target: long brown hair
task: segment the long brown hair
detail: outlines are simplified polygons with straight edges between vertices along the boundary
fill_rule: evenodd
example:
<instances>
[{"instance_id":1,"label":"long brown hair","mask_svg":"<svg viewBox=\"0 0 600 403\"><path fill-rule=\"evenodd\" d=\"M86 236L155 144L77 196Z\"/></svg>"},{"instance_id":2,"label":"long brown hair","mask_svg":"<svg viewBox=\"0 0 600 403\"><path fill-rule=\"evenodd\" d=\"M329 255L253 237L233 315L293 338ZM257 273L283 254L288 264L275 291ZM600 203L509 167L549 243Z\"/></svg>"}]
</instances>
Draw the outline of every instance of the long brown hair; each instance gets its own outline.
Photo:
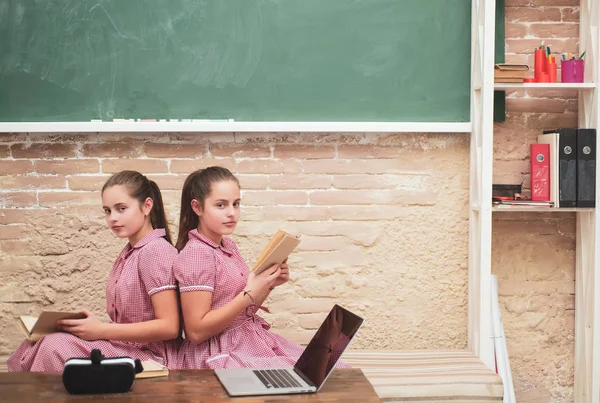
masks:
<instances>
[{"instance_id":1,"label":"long brown hair","mask_svg":"<svg viewBox=\"0 0 600 403\"><path fill-rule=\"evenodd\" d=\"M125 170L111 176L107 181L102 188L102 193L108 188L117 185L122 185L127 188L131 197L136 199L142 205L148 197L153 200L153 206L150 212L150 221L153 229L164 228L166 232L165 239L172 244L172 240L166 216L161 193L157 184L140 173L136 171Z\"/></svg>"},{"instance_id":2,"label":"long brown hair","mask_svg":"<svg viewBox=\"0 0 600 403\"><path fill-rule=\"evenodd\" d=\"M228 169L218 166L212 166L192 172L185 180L182 191L180 212L179 231L176 245L175 246L178 251L182 251L189 239L188 232L193 229L197 228L199 224L199 219L197 215L193 210L191 206L192 200L197 200L202 207L206 198L210 196L212 189L212 184L216 182L227 181L232 181L236 182L239 188L239 181Z\"/></svg>"}]
</instances>

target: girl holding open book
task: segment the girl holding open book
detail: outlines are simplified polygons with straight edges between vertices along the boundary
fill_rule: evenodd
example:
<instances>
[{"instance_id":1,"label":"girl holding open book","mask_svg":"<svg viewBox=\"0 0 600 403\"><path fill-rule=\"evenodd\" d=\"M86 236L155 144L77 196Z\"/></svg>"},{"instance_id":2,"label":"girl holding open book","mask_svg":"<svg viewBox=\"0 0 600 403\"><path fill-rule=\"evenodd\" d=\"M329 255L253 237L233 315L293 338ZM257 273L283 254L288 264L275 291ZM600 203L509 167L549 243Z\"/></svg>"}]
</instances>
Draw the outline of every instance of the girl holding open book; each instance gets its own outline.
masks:
<instances>
[{"instance_id":1,"label":"girl holding open book","mask_svg":"<svg viewBox=\"0 0 600 403\"><path fill-rule=\"evenodd\" d=\"M111 176L102 188L102 202L107 224L118 237L129 241L119 255L109 275L106 293L107 312L112 322L104 323L87 310L82 310L85 319L59 320L59 332L49 334L34 343L26 339L8 361L8 371L30 371L61 372L66 360L73 357L89 357L91 349L99 349L105 357L127 356L135 359L152 360L168 366L175 359L180 342L180 331L178 297L172 267L177 251L172 245L160 191L157 184L136 171L124 171Z\"/></svg>"},{"instance_id":2,"label":"girl holding open book","mask_svg":"<svg viewBox=\"0 0 600 403\"><path fill-rule=\"evenodd\" d=\"M269 331L270 325L257 314L258 309L265 309L261 305L274 288L287 282L289 278L288 264L275 265L259 274L250 272L234 241L227 236L232 234L240 217L240 186L236 177L228 169L215 166L193 172L186 179L182 192L179 234L176 247L180 252L173 265L174 274L178 282L186 337L179 352L178 368L187 369L289 366L294 364L303 350L301 346Z\"/></svg>"}]
</instances>

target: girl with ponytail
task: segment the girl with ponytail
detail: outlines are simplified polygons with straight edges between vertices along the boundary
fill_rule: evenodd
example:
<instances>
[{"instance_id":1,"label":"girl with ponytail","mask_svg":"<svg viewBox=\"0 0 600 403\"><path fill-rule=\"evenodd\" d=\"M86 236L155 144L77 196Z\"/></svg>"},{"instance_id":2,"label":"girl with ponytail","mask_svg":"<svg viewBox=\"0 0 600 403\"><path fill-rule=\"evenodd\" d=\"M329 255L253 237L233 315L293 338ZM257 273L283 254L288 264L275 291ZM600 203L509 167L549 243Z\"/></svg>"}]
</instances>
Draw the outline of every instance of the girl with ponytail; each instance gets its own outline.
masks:
<instances>
[{"instance_id":1,"label":"girl with ponytail","mask_svg":"<svg viewBox=\"0 0 600 403\"><path fill-rule=\"evenodd\" d=\"M290 366L294 364L303 350L301 346L269 331L269 324L257 312L272 290L288 281L290 272L287 263L273 266L257 275L250 272L235 243L229 236L233 233L240 216L240 187L237 178L226 168L214 166L191 173L185 181L182 192L179 234L176 247L180 252L173 265L174 274L178 282L185 333L186 337L179 351L177 368L187 369Z\"/></svg>"},{"instance_id":2,"label":"girl with ponytail","mask_svg":"<svg viewBox=\"0 0 600 403\"><path fill-rule=\"evenodd\" d=\"M104 323L87 310L81 310L86 319L65 320L59 321L59 332L46 335L35 343L25 340L8 361L8 371L62 372L66 359L89 356L92 349L99 349L105 357L129 357L142 360L150 359L172 367L181 341L177 289L172 269L173 262L177 255L177 250L173 247L160 191L157 184L136 171L122 171L109 178L102 188L101 196L107 224L117 237L128 240L109 274L106 295L107 312L112 322Z\"/></svg>"}]
</instances>

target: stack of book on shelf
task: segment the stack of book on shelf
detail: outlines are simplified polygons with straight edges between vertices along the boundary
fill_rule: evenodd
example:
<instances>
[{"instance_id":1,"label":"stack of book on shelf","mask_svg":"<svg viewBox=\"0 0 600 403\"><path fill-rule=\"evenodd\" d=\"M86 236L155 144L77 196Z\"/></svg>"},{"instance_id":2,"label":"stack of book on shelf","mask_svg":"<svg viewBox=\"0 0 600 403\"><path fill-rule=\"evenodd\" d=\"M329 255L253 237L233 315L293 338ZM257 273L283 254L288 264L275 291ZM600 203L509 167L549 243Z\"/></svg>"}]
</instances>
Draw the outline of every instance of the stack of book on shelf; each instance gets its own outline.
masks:
<instances>
[{"instance_id":1,"label":"stack of book on shelf","mask_svg":"<svg viewBox=\"0 0 600 403\"><path fill-rule=\"evenodd\" d=\"M496 64L494 70L494 82L499 83L523 83L529 69L528 65L512 64Z\"/></svg>"},{"instance_id":2,"label":"stack of book on shelf","mask_svg":"<svg viewBox=\"0 0 600 403\"><path fill-rule=\"evenodd\" d=\"M552 202L554 207L563 208L572 208L576 207L589 208L595 207L596 157L596 129L561 128L556 130L545 131L537 137L538 143L530 146L531 155L530 159L531 197L532 201L543 201Z\"/></svg>"}]
</instances>

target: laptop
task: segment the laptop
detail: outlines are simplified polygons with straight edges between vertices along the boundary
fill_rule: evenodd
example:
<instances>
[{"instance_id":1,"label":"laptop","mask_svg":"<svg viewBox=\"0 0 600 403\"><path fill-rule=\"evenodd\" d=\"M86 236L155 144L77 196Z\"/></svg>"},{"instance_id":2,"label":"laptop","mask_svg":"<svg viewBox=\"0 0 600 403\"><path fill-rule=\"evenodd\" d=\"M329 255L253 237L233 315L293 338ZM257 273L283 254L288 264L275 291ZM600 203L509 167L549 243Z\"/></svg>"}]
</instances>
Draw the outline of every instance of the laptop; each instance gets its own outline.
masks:
<instances>
[{"instance_id":1,"label":"laptop","mask_svg":"<svg viewBox=\"0 0 600 403\"><path fill-rule=\"evenodd\" d=\"M283 394L315 393L320 389L327 379L339 358L346 349L363 323L364 319L337 305L335 305L317 331L293 367L265 368L215 369L215 373L219 380L230 396L241 396Z\"/></svg>"}]
</instances>

